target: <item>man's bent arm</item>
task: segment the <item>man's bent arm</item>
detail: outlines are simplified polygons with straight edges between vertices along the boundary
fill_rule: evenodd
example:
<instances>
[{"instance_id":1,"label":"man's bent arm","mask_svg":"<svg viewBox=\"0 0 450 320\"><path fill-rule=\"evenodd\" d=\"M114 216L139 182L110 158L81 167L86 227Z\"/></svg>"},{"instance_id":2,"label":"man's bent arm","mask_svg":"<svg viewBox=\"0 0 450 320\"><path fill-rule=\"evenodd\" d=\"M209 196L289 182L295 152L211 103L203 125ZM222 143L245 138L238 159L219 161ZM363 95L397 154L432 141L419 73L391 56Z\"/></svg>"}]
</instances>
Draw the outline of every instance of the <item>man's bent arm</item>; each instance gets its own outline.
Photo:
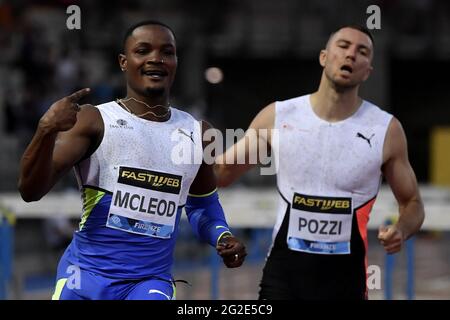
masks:
<instances>
[{"instance_id":1,"label":"man's bent arm","mask_svg":"<svg viewBox=\"0 0 450 320\"><path fill-rule=\"evenodd\" d=\"M48 192L62 175L67 172L70 168L84 156L90 147L92 134L96 128L94 124L94 120L98 120L99 115L97 110L90 106L81 107L81 111L72 106L75 102L64 100L69 98L67 97L56 102L44 115L40 121L36 132L31 142L26 149L22 157L20 164L20 170L18 186L23 199L26 201L34 201L38 200ZM82 95L88 92L79 91L79 95L75 97L73 101L77 101Z\"/></svg>"}]
</instances>

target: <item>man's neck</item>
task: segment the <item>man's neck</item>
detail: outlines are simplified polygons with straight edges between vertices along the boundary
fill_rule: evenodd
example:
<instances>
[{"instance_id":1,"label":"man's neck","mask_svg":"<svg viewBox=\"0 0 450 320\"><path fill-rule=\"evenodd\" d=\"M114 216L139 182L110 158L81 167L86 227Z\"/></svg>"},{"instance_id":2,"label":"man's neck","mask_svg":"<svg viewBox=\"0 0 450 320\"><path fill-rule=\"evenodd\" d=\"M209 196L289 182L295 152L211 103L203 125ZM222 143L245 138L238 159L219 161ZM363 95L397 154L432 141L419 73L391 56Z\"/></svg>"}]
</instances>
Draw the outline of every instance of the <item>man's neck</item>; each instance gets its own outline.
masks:
<instances>
[{"instance_id":1,"label":"man's neck","mask_svg":"<svg viewBox=\"0 0 450 320\"><path fill-rule=\"evenodd\" d=\"M121 101L133 114L138 115L146 114L142 118L154 121L163 121L167 120L170 116L168 113L169 102L167 98L163 95L159 95L152 97L145 97L138 95L133 92L127 91L127 97L122 99Z\"/></svg>"},{"instance_id":2,"label":"man's neck","mask_svg":"<svg viewBox=\"0 0 450 320\"><path fill-rule=\"evenodd\" d=\"M155 92L151 94L149 94L143 95L138 93L133 90L127 90L127 98L132 98L142 102L150 106L161 105L165 106L169 104L169 99L167 95L163 92Z\"/></svg>"},{"instance_id":3,"label":"man's neck","mask_svg":"<svg viewBox=\"0 0 450 320\"><path fill-rule=\"evenodd\" d=\"M317 92L313 93L311 96L311 102L313 110L318 117L329 122L338 122L346 119L355 113L361 105L362 100L358 95L358 87L350 88L346 90L339 90L331 85L328 79L323 76L321 83Z\"/></svg>"}]
</instances>

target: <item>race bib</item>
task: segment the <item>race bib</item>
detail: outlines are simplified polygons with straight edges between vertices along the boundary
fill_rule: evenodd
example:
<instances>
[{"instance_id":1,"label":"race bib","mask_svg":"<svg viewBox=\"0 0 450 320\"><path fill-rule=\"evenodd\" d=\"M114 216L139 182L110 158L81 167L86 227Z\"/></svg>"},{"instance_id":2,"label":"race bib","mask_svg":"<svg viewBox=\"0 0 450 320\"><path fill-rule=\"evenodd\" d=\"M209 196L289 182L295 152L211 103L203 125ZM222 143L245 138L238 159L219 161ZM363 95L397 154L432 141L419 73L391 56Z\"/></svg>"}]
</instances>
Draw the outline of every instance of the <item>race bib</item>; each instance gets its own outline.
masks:
<instances>
[{"instance_id":1,"label":"race bib","mask_svg":"<svg viewBox=\"0 0 450 320\"><path fill-rule=\"evenodd\" d=\"M106 226L112 228L121 230L127 232L165 239L170 238L174 230L181 188L182 176L161 172L139 168L134 168L121 166L118 168L119 174L114 189Z\"/></svg>"},{"instance_id":2,"label":"race bib","mask_svg":"<svg viewBox=\"0 0 450 320\"><path fill-rule=\"evenodd\" d=\"M305 195L294 193L290 213L287 243L290 250L321 254L349 254L352 225L352 199L340 197L322 197Z\"/></svg>"}]
</instances>

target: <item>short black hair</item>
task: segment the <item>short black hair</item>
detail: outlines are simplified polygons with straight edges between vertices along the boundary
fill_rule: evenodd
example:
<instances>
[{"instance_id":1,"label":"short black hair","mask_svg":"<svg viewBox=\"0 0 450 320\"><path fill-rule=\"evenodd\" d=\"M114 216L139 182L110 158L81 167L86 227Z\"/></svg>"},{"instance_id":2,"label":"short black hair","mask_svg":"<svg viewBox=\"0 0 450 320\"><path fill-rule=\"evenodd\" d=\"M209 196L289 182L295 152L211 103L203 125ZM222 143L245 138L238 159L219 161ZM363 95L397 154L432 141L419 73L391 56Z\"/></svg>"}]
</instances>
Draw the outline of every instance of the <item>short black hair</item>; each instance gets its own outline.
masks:
<instances>
[{"instance_id":1,"label":"short black hair","mask_svg":"<svg viewBox=\"0 0 450 320\"><path fill-rule=\"evenodd\" d=\"M176 39L175 34L171 27L170 27L164 23L156 20L145 20L132 25L127 29L124 35L122 45L124 52L125 50L125 45L128 38L130 37L134 30L142 26L151 25L156 25L161 26L166 28L171 32L174 37L175 41Z\"/></svg>"},{"instance_id":2,"label":"short black hair","mask_svg":"<svg viewBox=\"0 0 450 320\"><path fill-rule=\"evenodd\" d=\"M330 34L329 39L331 39L336 33L342 29L347 28L349 28L357 30L367 35L371 40L373 47L375 43L374 38L372 34L368 28L363 25L355 24L349 24L347 25L343 25L336 29Z\"/></svg>"}]
</instances>

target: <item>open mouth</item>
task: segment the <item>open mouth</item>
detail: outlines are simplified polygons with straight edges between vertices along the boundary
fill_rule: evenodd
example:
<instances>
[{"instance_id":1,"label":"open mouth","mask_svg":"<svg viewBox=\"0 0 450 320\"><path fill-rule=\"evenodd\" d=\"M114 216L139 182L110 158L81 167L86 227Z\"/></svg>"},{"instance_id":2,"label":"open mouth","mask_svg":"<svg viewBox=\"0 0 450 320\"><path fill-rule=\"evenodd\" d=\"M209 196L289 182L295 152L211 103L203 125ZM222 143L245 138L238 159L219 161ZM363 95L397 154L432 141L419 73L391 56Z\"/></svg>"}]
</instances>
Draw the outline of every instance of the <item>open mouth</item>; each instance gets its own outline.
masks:
<instances>
[{"instance_id":1,"label":"open mouth","mask_svg":"<svg viewBox=\"0 0 450 320\"><path fill-rule=\"evenodd\" d=\"M345 66L342 66L340 70L343 71L344 71L351 74L353 71L352 67L348 65L343 65Z\"/></svg>"},{"instance_id":2,"label":"open mouth","mask_svg":"<svg viewBox=\"0 0 450 320\"><path fill-rule=\"evenodd\" d=\"M168 74L166 71L162 70L144 70L140 73L153 79L160 79L168 75Z\"/></svg>"}]
</instances>

